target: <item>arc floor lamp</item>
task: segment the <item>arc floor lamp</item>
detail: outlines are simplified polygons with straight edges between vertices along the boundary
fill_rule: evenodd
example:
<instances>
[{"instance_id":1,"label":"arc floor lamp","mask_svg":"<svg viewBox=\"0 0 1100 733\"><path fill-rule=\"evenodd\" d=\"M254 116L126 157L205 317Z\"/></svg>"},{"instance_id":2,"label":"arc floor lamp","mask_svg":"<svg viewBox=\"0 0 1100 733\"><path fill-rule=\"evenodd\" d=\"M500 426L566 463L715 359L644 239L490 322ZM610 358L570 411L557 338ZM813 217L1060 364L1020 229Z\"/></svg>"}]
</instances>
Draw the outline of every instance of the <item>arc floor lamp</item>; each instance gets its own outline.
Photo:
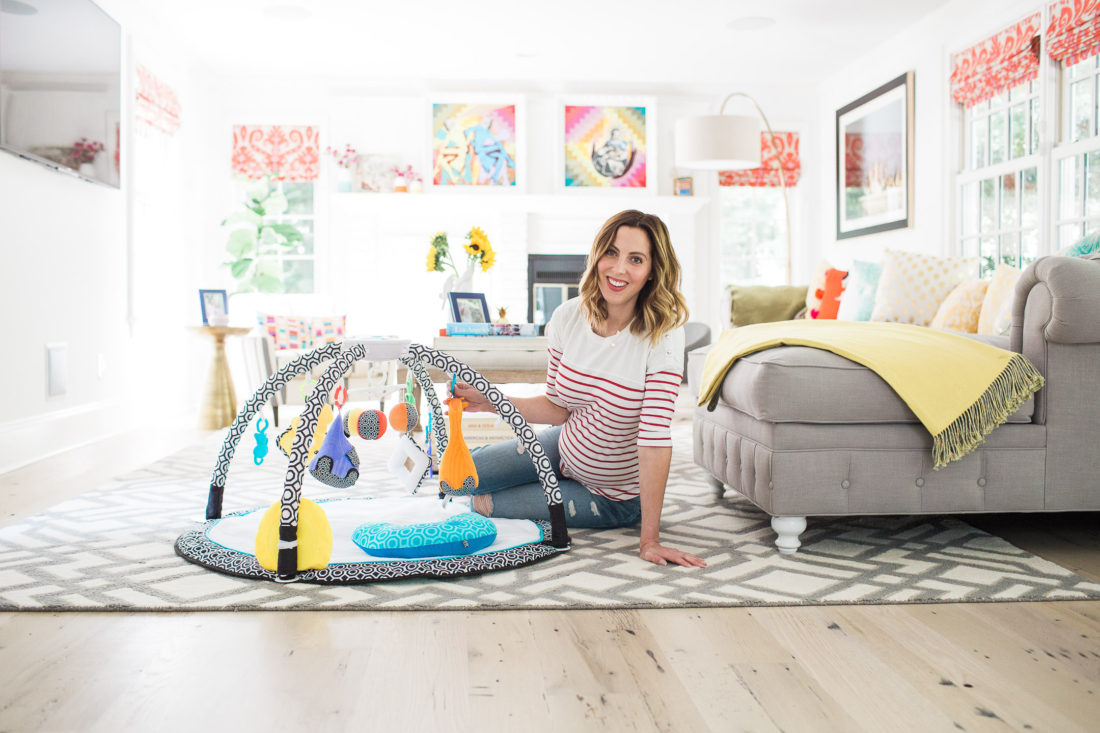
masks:
<instances>
[{"instance_id":1,"label":"arc floor lamp","mask_svg":"<svg viewBox=\"0 0 1100 733\"><path fill-rule=\"evenodd\" d=\"M749 94L734 91L723 100L718 114L683 118L676 121L674 136L677 166L690 169L719 171L755 168L761 165L761 121L773 141L773 147L778 150L775 140L776 136L761 107ZM786 189L786 179L781 161L778 167L786 224L787 283L791 284L792 254L790 212ZM744 115L724 115L727 102L739 97L750 101L760 118Z\"/></svg>"}]
</instances>

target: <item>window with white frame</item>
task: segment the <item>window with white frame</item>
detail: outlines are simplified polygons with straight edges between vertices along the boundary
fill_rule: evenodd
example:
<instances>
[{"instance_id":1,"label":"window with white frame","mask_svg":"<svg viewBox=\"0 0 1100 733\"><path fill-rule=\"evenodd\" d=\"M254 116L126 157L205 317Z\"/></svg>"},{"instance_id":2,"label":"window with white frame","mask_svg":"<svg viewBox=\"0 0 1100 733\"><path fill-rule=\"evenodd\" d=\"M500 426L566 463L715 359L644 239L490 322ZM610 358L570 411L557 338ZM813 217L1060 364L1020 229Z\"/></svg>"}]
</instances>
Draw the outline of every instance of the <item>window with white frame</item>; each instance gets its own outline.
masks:
<instances>
[{"instance_id":1,"label":"window with white frame","mask_svg":"<svg viewBox=\"0 0 1100 733\"><path fill-rule=\"evenodd\" d=\"M762 165L757 169L738 171L723 171L719 175L720 242L721 246L720 276L722 285L773 285L787 283L790 265L787 247L788 225L783 182L786 186L788 197L800 178L799 135L792 132L776 132L774 142L768 133L762 133Z\"/></svg>"},{"instance_id":2,"label":"window with white frame","mask_svg":"<svg viewBox=\"0 0 1100 733\"><path fill-rule=\"evenodd\" d=\"M1039 75L1038 34L1040 14L1034 14L955 57L951 81L952 97L963 106L963 167L957 177L959 240L962 255L979 258L979 276L988 277L1002 262L1019 268L1039 256L1041 248L1040 194L1042 84Z\"/></svg>"},{"instance_id":3,"label":"window with white frame","mask_svg":"<svg viewBox=\"0 0 1100 733\"><path fill-rule=\"evenodd\" d=\"M1053 152L1058 188L1055 221L1057 234L1056 249L1068 247L1087 235L1100 231L1100 130L1097 125L1100 114L1100 56L1093 55L1061 70L1060 96L1061 100L1061 119L1060 142Z\"/></svg>"},{"instance_id":4,"label":"window with white frame","mask_svg":"<svg viewBox=\"0 0 1100 733\"><path fill-rule=\"evenodd\" d=\"M951 95L962 107L962 162L957 176L958 234L961 254L980 258L979 276L988 277L1001 262L1021 268L1040 256L1073 244L1086 234L1100 230L1100 137L1098 133L1098 52L1100 48L1097 11L1070 0L1059 0L952 58ZM1045 150L1039 143L1055 127L1044 120L1044 112L1059 109L1060 123L1054 143Z\"/></svg>"},{"instance_id":5,"label":"window with white frame","mask_svg":"<svg viewBox=\"0 0 1100 733\"><path fill-rule=\"evenodd\" d=\"M306 294L315 292L315 181L291 181L271 180L272 192L280 192L286 200L286 209L278 214L267 213L264 218L264 225L271 225L274 231L287 231L284 227L289 226L302 235L300 241L296 236L261 238L257 245L258 269L267 273L281 284L278 292L290 294ZM237 200L243 200L246 183L240 183Z\"/></svg>"},{"instance_id":6,"label":"window with white frame","mask_svg":"<svg viewBox=\"0 0 1100 733\"><path fill-rule=\"evenodd\" d=\"M252 284L261 291L294 294L314 293L316 286L316 184L319 167L319 132L317 126L261 126L235 125L233 132L232 171L240 180L234 188L235 201L253 201L249 206L255 214L263 211L261 235L255 245ZM268 182L264 197L272 205L266 206L250 197L249 186L261 179Z\"/></svg>"}]
</instances>

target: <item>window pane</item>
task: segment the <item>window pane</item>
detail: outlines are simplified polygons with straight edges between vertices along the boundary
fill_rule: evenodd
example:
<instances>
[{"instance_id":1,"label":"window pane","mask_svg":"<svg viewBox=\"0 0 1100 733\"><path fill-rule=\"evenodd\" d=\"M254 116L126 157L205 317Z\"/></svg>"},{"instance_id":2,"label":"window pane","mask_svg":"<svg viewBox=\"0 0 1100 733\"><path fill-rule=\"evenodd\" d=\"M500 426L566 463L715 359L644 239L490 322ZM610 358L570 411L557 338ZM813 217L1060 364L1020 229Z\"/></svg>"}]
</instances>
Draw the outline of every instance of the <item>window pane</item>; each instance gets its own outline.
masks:
<instances>
[{"instance_id":1,"label":"window pane","mask_svg":"<svg viewBox=\"0 0 1100 733\"><path fill-rule=\"evenodd\" d=\"M1000 180L1001 186L1001 206L1000 229L1013 229L1019 226L1019 206L1017 192L1017 177L1015 173L1003 174Z\"/></svg>"},{"instance_id":2,"label":"window pane","mask_svg":"<svg viewBox=\"0 0 1100 733\"><path fill-rule=\"evenodd\" d=\"M999 220L999 214L997 204L997 194L996 179L992 178L981 181L981 208L980 231L985 232L995 231Z\"/></svg>"},{"instance_id":3,"label":"window pane","mask_svg":"<svg viewBox=\"0 0 1100 733\"><path fill-rule=\"evenodd\" d=\"M986 165L988 146L988 132L989 118L984 116L974 120L971 124L971 148L970 167L976 169Z\"/></svg>"},{"instance_id":4,"label":"window pane","mask_svg":"<svg viewBox=\"0 0 1100 733\"><path fill-rule=\"evenodd\" d=\"M303 236L303 241L295 246L283 248L283 255L311 256L315 253L314 246L314 221L310 219L292 218L294 219L287 219L286 223L293 225Z\"/></svg>"},{"instance_id":5,"label":"window pane","mask_svg":"<svg viewBox=\"0 0 1100 733\"><path fill-rule=\"evenodd\" d=\"M1081 224L1072 224L1070 225L1063 225L1059 227L1058 244L1058 250L1071 245L1078 241L1082 236L1083 228Z\"/></svg>"},{"instance_id":6,"label":"window pane","mask_svg":"<svg viewBox=\"0 0 1100 733\"><path fill-rule=\"evenodd\" d=\"M1009 97L1011 101L1018 101L1027 98L1030 94L1031 82L1025 82L1011 89Z\"/></svg>"},{"instance_id":7,"label":"window pane","mask_svg":"<svg viewBox=\"0 0 1100 733\"><path fill-rule=\"evenodd\" d=\"M1011 108L1010 119L1010 152L1012 159L1026 155L1028 144L1027 129L1028 109L1026 103L1018 103Z\"/></svg>"},{"instance_id":8,"label":"window pane","mask_svg":"<svg viewBox=\"0 0 1100 733\"><path fill-rule=\"evenodd\" d=\"M1089 152L1086 156L1085 215L1089 217L1100 216L1100 150Z\"/></svg>"},{"instance_id":9,"label":"window pane","mask_svg":"<svg viewBox=\"0 0 1100 733\"><path fill-rule=\"evenodd\" d=\"M1002 235L1000 246L1000 262L1006 264L1016 267L1018 263L1019 244L1020 240L1019 234L1014 233L1012 234Z\"/></svg>"},{"instance_id":10,"label":"window pane","mask_svg":"<svg viewBox=\"0 0 1100 733\"><path fill-rule=\"evenodd\" d=\"M314 215L314 184L310 182L283 182L283 191L288 201L287 215Z\"/></svg>"},{"instance_id":11,"label":"window pane","mask_svg":"<svg viewBox=\"0 0 1100 733\"><path fill-rule=\"evenodd\" d=\"M1083 79L1070 85L1070 141L1077 141L1091 137L1092 130L1093 92L1094 83L1092 79Z\"/></svg>"},{"instance_id":12,"label":"window pane","mask_svg":"<svg viewBox=\"0 0 1100 733\"><path fill-rule=\"evenodd\" d=\"M1025 228L1038 226L1039 208L1039 198L1037 184L1037 168L1029 168L1022 172L1023 185L1022 192L1022 210L1021 223Z\"/></svg>"},{"instance_id":13,"label":"window pane","mask_svg":"<svg viewBox=\"0 0 1100 733\"><path fill-rule=\"evenodd\" d=\"M1003 110L992 113L990 116L989 148L990 154L990 163L994 164L1002 162L1007 159L1007 140L1006 136L1007 118L1007 112Z\"/></svg>"},{"instance_id":14,"label":"window pane","mask_svg":"<svg viewBox=\"0 0 1100 733\"><path fill-rule=\"evenodd\" d=\"M721 187L722 284L762 284L773 285L785 283L787 276L787 262L785 232L786 225L781 191L777 188L765 187Z\"/></svg>"},{"instance_id":15,"label":"window pane","mask_svg":"<svg viewBox=\"0 0 1100 733\"><path fill-rule=\"evenodd\" d=\"M1075 156L1071 158L1063 159L1060 164L1059 210L1061 219L1081 215L1081 195L1080 182L1082 177L1081 172L1083 156Z\"/></svg>"},{"instance_id":16,"label":"window pane","mask_svg":"<svg viewBox=\"0 0 1100 733\"><path fill-rule=\"evenodd\" d=\"M1008 100L1008 92L1005 91L993 97L990 101L990 109L998 109L1007 106Z\"/></svg>"},{"instance_id":17,"label":"window pane","mask_svg":"<svg viewBox=\"0 0 1100 733\"><path fill-rule=\"evenodd\" d=\"M1039 148L1040 125L1039 118L1039 101L1037 98L1030 101L1031 120L1030 135L1030 152L1033 154L1038 152Z\"/></svg>"},{"instance_id":18,"label":"window pane","mask_svg":"<svg viewBox=\"0 0 1100 733\"><path fill-rule=\"evenodd\" d=\"M979 207L978 192L979 194L978 182L963 185L962 198L962 207L961 218L963 226L962 234L969 235L978 233Z\"/></svg>"},{"instance_id":19,"label":"window pane","mask_svg":"<svg viewBox=\"0 0 1100 733\"><path fill-rule=\"evenodd\" d=\"M1077 79L1089 74L1094 65L1089 61L1085 62L1082 62L1066 67L1065 71L1066 75L1069 79Z\"/></svg>"},{"instance_id":20,"label":"window pane","mask_svg":"<svg viewBox=\"0 0 1100 733\"><path fill-rule=\"evenodd\" d=\"M1025 266L1036 259L1039 254L1039 235L1037 230L1030 230L1023 233L1021 245L1021 267Z\"/></svg>"},{"instance_id":21,"label":"window pane","mask_svg":"<svg viewBox=\"0 0 1100 733\"><path fill-rule=\"evenodd\" d=\"M311 260L292 260L282 261L283 271L284 293L314 293L314 264Z\"/></svg>"},{"instance_id":22,"label":"window pane","mask_svg":"<svg viewBox=\"0 0 1100 733\"><path fill-rule=\"evenodd\" d=\"M998 245L997 238L993 237L985 237L981 239L979 252L980 272L979 277L983 278L991 276L996 266L998 251Z\"/></svg>"}]
</instances>

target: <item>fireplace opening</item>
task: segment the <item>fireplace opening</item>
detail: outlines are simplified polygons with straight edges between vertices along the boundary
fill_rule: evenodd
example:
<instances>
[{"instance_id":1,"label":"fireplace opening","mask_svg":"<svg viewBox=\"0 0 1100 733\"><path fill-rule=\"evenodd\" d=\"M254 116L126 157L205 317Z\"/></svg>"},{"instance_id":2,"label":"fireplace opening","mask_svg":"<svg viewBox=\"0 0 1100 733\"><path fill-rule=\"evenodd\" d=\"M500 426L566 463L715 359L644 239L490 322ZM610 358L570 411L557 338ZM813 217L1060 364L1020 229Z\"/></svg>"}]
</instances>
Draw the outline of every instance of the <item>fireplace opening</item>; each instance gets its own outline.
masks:
<instances>
[{"instance_id":1,"label":"fireplace opening","mask_svg":"<svg viewBox=\"0 0 1100 733\"><path fill-rule=\"evenodd\" d=\"M544 335L546 325L555 309L567 300L579 295L579 282L585 271L586 255L528 255L528 304L527 321L536 325L539 335Z\"/></svg>"}]
</instances>

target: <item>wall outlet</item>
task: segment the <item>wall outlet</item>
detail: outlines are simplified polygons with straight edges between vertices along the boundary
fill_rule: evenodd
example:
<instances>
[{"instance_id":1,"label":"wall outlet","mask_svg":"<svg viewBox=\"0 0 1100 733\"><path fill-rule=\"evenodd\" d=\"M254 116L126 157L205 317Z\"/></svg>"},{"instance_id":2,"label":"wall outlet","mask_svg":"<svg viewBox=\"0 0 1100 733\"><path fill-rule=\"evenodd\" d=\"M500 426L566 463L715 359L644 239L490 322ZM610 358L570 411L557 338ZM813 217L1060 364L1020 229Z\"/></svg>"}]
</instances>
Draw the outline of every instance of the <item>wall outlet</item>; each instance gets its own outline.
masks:
<instances>
[{"instance_id":1,"label":"wall outlet","mask_svg":"<svg viewBox=\"0 0 1100 733\"><path fill-rule=\"evenodd\" d=\"M67 394L67 343L55 343L46 345L47 355L47 395L52 397Z\"/></svg>"}]
</instances>

